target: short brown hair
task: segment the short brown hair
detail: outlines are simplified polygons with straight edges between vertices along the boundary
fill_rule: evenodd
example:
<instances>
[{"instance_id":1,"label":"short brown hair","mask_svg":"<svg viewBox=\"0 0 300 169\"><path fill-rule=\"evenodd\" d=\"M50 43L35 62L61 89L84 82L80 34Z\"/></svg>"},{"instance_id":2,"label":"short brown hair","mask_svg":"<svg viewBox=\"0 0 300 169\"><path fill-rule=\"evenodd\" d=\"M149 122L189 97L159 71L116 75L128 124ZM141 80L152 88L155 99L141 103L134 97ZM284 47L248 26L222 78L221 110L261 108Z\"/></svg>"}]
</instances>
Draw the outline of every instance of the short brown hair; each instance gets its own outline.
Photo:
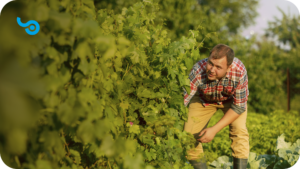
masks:
<instances>
[{"instance_id":1,"label":"short brown hair","mask_svg":"<svg viewBox=\"0 0 300 169\"><path fill-rule=\"evenodd\" d=\"M228 46L223 44L219 44L214 47L213 48L210 52L210 57L211 55L213 59L219 59L223 57L224 56L226 56L227 60L227 66L230 66L232 64L234 57L234 51Z\"/></svg>"}]
</instances>

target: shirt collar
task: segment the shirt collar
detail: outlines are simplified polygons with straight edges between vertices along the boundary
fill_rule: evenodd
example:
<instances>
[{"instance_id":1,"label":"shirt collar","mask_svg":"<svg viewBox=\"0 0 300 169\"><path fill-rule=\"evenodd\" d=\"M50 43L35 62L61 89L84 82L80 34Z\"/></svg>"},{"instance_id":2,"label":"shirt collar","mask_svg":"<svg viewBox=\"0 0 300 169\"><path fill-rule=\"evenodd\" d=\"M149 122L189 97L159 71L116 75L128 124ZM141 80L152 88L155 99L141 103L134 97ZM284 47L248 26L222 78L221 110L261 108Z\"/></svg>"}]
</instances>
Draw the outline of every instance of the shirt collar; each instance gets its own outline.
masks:
<instances>
[{"instance_id":1,"label":"shirt collar","mask_svg":"<svg viewBox=\"0 0 300 169\"><path fill-rule=\"evenodd\" d=\"M228 72L227 72L225 77L229 79L230 75L230 73L229 73L231 70Z\"/></svg>"},{"instance_id":2,"label":"shirt collar","mask_svg":"<svg viewBox=\"0 0 300 169\"><path fill-rule=\"evenodd\" d=\"M229 79L230 77L230 73L234 68L235 67L232 62L232 66L229 72L227 72L225 77Z\"/></svg>"}]
</instances>

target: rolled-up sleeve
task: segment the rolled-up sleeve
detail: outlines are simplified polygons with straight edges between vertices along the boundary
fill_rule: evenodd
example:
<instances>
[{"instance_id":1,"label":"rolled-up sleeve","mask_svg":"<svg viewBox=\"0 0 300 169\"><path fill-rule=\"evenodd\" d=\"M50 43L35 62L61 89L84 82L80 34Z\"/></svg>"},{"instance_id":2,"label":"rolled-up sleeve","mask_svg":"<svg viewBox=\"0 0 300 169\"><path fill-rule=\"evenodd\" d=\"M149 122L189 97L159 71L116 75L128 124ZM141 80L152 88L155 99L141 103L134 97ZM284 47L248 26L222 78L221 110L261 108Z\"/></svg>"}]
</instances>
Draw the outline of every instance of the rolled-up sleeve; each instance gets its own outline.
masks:
<instances>
[{"instance_id":1,"label":"rolled-up sleeve","mask_svg":"<svg viewBox=\"0 0 300 169\"><path fill-rule=\"evenodd\" d=\"M248 86L248 80L247 71L243 71L245 72L240 76L239 81L234 94L233 95L234 100L232 105L231 106L231 107L237 114L241 114L246 111L247 102L249 93Z\"/></svg>"}]
</instances>

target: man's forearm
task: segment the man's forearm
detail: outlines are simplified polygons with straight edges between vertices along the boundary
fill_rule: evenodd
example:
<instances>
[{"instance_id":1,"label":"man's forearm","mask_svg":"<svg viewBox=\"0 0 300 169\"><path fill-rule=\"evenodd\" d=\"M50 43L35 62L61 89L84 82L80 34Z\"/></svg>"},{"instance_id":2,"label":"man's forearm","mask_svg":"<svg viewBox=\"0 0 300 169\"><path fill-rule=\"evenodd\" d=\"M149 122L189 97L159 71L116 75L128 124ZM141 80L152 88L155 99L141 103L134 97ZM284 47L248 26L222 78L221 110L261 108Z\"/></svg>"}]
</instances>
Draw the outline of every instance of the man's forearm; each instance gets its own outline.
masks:
<instances>
[{"instance_id":1,"label":"man's forearm","mask_svg":"<svg viewBox=\"0 0 300 169\"><path fill-rule=\"evenodd\" d=\"M240 115L238 114L230 108L225 114L219 122L215 124L212 128L214 128L215 131L218 132L225 127L231 123L239 117Z\"/></svg>"}]
</instances>

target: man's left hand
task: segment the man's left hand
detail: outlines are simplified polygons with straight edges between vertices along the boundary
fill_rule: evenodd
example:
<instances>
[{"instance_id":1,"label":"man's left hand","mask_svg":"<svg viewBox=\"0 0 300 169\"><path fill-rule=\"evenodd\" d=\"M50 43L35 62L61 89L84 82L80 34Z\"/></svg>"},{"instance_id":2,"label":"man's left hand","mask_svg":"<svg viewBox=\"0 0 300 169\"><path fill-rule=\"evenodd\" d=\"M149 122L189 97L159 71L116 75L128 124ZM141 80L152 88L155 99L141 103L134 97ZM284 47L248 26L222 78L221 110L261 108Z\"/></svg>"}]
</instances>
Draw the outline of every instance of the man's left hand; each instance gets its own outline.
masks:
<instances>
[{"instance_id":1,"label":"man's left hand","mask_svg":"<svg viewBox=\"0 0 300 169\"><path fill-rule=\"evenodd\" d=\"M201 132L200 132L199 136L203 136L199 139L197 140L200 141L202 143L207 143L211 141L212 141L215 136L217 132L213 127L208 128L205 129Z\"/></svg>"}]
</instances>

